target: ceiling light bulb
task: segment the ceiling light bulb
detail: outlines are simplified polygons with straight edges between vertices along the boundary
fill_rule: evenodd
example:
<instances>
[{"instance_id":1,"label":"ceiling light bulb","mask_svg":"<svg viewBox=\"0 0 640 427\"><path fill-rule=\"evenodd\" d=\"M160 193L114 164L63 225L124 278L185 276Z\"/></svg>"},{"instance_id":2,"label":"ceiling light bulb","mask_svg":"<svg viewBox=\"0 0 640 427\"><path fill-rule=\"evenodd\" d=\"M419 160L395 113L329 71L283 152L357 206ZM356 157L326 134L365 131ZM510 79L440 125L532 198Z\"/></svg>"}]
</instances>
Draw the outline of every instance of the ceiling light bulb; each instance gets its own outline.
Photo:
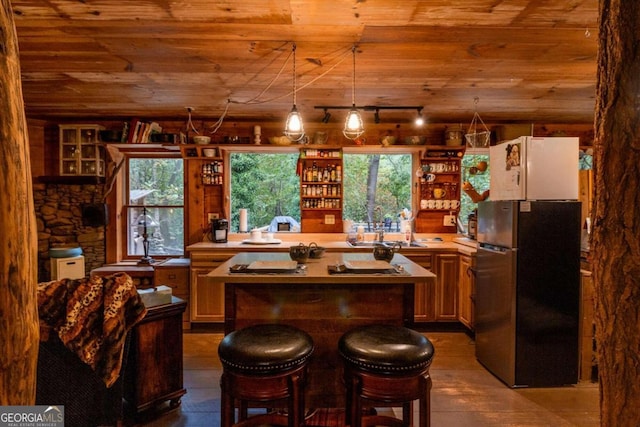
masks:
<instances>
[{"instance_id":1,"label":"ceiling light bulb","mask_svg":"<svg viewBox=\"0 0 640 427\"><path fill-rule=\"evenodd\" d=\"M423 126L425 122L422 114L422 107L421 107L417 109L417 116L414 123L415 123L416 126Z\"/></svg>"},{"instance_id":2,"label":"ceiling light bulb","mask_svg":"<svg viewBox=\"0 0 640 427\"><path fill-rule=\"evenodd\" d=\"M354 106L349 112L347 118L345 122L345 127L343 133L346 138L351 139L355 139L364 133L364 128L362 118L358 110Z\"/></svg>"},{"instance_id":3,"label":"ceiling light bulb","mask_svg":"<svg viewBox=\"0 0 640 427\"><path fill-rule=\"evenodd\" d=\"M359 114L356 110L352 110L349 114L347 121L347 129L353 131L354 131L360 128L361 124L361 119Z\"/></svg>"},{"instance_id":4,"label":"ceiling light bulb","mask_svg":"<svg viewBox=\"0 0 640 427\"><path fill-rule=\"evenodd\" d=\"M284 134L293 141L299 141L304 135L304 131L301 117L295 105L293 105L292 109L287 118Z\"/></svg>"}]
</instances>

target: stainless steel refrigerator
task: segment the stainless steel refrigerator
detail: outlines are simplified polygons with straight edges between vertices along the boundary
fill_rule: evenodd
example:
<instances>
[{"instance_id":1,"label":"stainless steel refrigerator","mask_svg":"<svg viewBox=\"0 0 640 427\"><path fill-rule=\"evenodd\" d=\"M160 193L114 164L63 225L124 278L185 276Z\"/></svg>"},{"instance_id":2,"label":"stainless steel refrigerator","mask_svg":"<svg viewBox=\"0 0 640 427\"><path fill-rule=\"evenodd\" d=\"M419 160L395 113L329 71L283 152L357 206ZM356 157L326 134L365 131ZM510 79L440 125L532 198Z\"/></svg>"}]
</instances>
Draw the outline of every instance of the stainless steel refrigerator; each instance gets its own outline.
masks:
<instances>
[{"instance_id":1,"label":"stainless steel refrigerator","mask_svg":"<svg viewBox=\"0 0 640 427\"><path fill-rule=\"evenodd\" d=\"M486 201L478 204L478 242L475 309L476 319L476 355L479 362L510 387L543 387L575 384L578 380L578 339L580 280L580 201Z\"/></svg>"}]
</instances>

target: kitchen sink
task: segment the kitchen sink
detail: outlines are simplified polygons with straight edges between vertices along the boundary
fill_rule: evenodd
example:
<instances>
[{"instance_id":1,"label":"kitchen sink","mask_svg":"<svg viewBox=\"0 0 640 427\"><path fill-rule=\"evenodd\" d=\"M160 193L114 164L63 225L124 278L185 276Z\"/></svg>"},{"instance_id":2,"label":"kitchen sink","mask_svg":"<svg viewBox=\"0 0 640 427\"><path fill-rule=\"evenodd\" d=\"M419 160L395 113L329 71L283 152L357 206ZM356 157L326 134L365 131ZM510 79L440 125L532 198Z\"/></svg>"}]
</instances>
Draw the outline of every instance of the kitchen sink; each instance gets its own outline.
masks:
<instances>
[{"instance_id":1,"label":"kitchen sink","mask_svg":"<svg viewBox=\"0 0 640 427\"><path fill-rule=\"evenodd\" d=\"M389 247L393 246L395 244L400 244L401 247L407 247L406 243L399 241L385 241L381 243L377 241L361 241L359 242L348 242L349 246L354 247L373 247L380 244ZM426 244L418 242L411 242L410 247L426 247Z\"/></svg>"},{"instance_id":2,"label":"kitchen sink","mask_svg":"<svg viewBox=\"0 0 640 427\"><path fill-rule=\"evenodd\" d=\"M377 245L381 243L377 241L364 241L354 242L348 241L348 244L353 247L373 247ZM386 246L392 246L387 242L383 242L382 244Z\"/></svg>"}]
</instances>

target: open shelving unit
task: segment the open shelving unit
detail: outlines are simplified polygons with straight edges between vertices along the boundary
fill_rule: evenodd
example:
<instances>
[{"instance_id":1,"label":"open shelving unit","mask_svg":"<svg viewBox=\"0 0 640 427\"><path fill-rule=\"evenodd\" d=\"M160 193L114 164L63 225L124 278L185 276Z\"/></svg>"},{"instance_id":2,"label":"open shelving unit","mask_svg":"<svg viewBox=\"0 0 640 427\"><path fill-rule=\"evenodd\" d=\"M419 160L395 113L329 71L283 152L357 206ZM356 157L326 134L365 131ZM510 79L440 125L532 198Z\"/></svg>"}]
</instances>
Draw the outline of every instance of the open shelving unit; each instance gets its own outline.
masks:
<instances>
[{"instance_id":1,"label":"open shelving unit","mask_svg":"<svg viewBox=\"0 0 640 427\"><path fill-rule=\"evenodd\" d=\"M301 215L301 224L302 232L342 232L342 210L343 194L342 177L343 172L342 165L342 149L321 147L321 148L307 147L300 149L301 169L300 201Z\"/></svg>"},{"instance_id":2,"label":"open shelving unit","mask_svg":"<svg viewBox=\"0 0 640 427\"><path fill-rule=\"evenodd\" d=\"M417 177L419 185L418 202L419 208L415 226L415 232L456 232L456 221L445 224L446 217L453 216L456 220L459 213L461 184L461 161L465 151L465 147L442 146L427 147L420 159L419 169L416 173L422 176Z\"/></svg>"}]
</instances>

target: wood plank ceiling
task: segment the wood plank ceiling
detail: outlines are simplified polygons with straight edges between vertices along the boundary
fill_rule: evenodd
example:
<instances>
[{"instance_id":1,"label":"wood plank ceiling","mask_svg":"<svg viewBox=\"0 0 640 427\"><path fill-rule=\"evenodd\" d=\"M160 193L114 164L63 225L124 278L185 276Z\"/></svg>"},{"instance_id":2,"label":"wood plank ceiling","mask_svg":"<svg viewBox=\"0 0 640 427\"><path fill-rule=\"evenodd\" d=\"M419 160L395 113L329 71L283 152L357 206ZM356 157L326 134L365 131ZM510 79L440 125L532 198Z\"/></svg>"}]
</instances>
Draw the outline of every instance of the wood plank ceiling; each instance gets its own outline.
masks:
<instances>
[{"instance_id":1,"label":"wood plank ceiling","mask_svg":"<svg viewBox=\"0 0 640 427\"><path fill-rule=\"evenodd\" d=\"M308 120L319 121L323 112L313 107L322 105L351 106L353 73L352 46L356 45L355 87L356 105L424 106L423 114L432 122L468 122L476 108L485 121L580 123L592 123L595 101L598 1L592 0L248 0L237 1L183 0L13 0L12 4L17 28L25 104L28 117L56 120L68 118L123 118L135 116L159 119L183 118L189 105L200 118L217 118L228 107L227 117L236 120L281 120L291 108L293 82L292 43L296 42L297 107ZM381 121L394 121L407 112L381 110Z\"/></svg>"}]
</instances>

